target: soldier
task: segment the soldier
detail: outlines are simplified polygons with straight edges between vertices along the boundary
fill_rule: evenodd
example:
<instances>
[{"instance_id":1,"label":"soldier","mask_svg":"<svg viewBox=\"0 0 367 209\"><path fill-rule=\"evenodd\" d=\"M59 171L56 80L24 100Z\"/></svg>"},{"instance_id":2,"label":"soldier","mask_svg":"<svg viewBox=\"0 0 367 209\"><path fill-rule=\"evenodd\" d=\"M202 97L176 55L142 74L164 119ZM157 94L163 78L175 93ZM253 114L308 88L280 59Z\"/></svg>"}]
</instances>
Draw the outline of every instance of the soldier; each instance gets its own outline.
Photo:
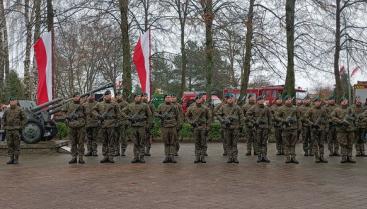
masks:
<instances>
[{"instance_id":1,"label":"soldier","mask_svg":"<svg viewBox=\"0 0 367 209\"><path fill-rule=\"evenodd\" d=\"M272 111L273 118L274 132L276 143L277 155L284 155L284 143L282 137L282 125L281 121L277 121L274 116L276 115L280 107L282 107L283 103L282 99L280 96L276 98L275 105L272 105L271 109Z\"/></svg>"},{"instance_id":2,"label":"soldier","mask_svg":"<svg viewBox=\"0 0 367 209\"><path fill-rule=\"evenodd\" d=\"M220 131L223 147L223 154L221 155L226 156L228 155L228 147L226 143L226 141L224 137L224 131L223 126L221 126ZM226 100L224 99L221 104L217 105L214 109L213 116L216 115L216 114L221 107L226 104Z\"/></svg>"},{"instance_id":3,"label":"soldier","mask_svg":"<svg viewBox=\"0 0 367 209\"><path fill-rule=\"evenodd\" d=\"M151 117L147 124L146 129L146 133L145 150L145 156L151 156L150 152L152 139L152 133L154 126L154 122L153 117ZM154 107L153 103L149 102L148 99L148 95L147 93L143 93L142 96L142 102L143 102L148 105L153 116L154 112Z\"/></svg>"},{"instance_id":4,"label":"soldier","mask_svg":"<svg viewBox=\"0 0 367 209\"><path fill-rule=\"evenodd\" d=\"M189 108L186 113L186 117L188 122L190 123L194 130L195 148L195 154L196 158L194 162L195 163L206 163L205 156L205 155L207 148L207 141L208 127L210 124L210 118L209 109L203 104L204 102L202 95L198 95L195 99L195 104L189 107Z\"/></svg>"},{"instance_id":5,"label":"soldier","mask_svg":"<svg viewBox=\"0 0 367 209\"><path fill-rule=\"evenodd\" d=\"M318 163L327 163L328 161L324 159L324 147L326 136L327 119L328 117L327 112L325 108L320 105L322 105L319 97L316 97L314 101L314 106L307 111L304 117L306 122L311 125L311 136L313 144L313 148L315 156L315 162Z\"/></svg>"},{"instance_id":6,"label":"soldier","mask_svg":"<svg viewBox=\"0 0 367 209\"><path fill-rule=\"evenodd\" d=\"M113 157L114 153L114 144L116 136L116 128L118 125L118 121L121 116L120 110L117 104L112 101L111 92L112 91L108 90L104 94L103 102L99 102L93 109L94 116L98 118L101 122L102 149L103 154L104 158L99 163L114 163Z\"/></svg>"},{"instance_id":7,"label":"soldier","mask_svg":"<svg viewBox=\"0 0 367 209\"><path fill-rule=\"evenodd\" d=\"M311 108L311 102L309 98L306 98L304 102L302 107L300 108L299 109L301 119L302 129L302 136L303 144L304 156L314 156L313 144L313 139L311 136L311 124L309 124L309 120L306 119L306 114Z\"/></svg>"},{"instance_id":8,"label":"soldier","mask_svg":"<svg viewBox=\"0 0 367 209\"><path fill-rule=\"evenodd\" d=\"M6 109L3 115L2 120L3 127L5 131L5 138L7 142L8 150L8 155L10 159L7 163L8 164L18 164L19 160L20 149L21 131L25 124L27 119L25 112L18 106L18 101L14 98L12 97L9 99L10 107Z\"/></svg>"},{"instance_id":9,"label":"soldier","mask_svg":"<svg viewBox=\"0 0 367 209\"><path fill-rule=\"evenodd\" d=\"M177 102L177 98L175 94L172 94L171 96L172 104L177 108L179 112L180 120L183 120L184 118L184 114L182 108L182 106ZM180 148L179 139L179 137L176 141L175 150L175 156L178 156L178 152ZM180 126L177 127L177 133L178 131L177 136L179 133L179 131L181 128L182 121L179 122Z\"/></svg>"},{"instance_id":10,"label":"soldier","mask_svg":"<svg viewBox=\"0 0 367 209\"><path fill-rule=\"evenodd\" d=\"M69 162L69 164L74 164L78 162L83 165L85 162L83 159L85 149L84 148L85 131L86 119L86 112L85 108L81 103L81 98L79 93L73 93L73 100L71 103L67 103L64 108L64 111L66 115L66 122L68 126L70 131L69 136L71 143L71 152L72 158Z\"/></svg>"},{"instance_id":11,"label":"soldier","mask_svg":"<svg viewBox=\"0 0 367 209\"><path fill-rule=\"evenodd\" d=\"M252 147L254 151L254 155L258 155L258 147L256 143L256 140L255 135L256 131L252 124L245 118L245 132L247 136L247 151L246 155L249 156L251 155ZM247 112L250 108L256 104L256 99L254 96L250 96L249 98L249 102L246 104L242 106L242 108L243 116L245 116Z\"/></svg>"},{"instance_id":12,"label":"soldier","mask_svg":"<svg viewBox=\"0 0 367 209\"><path fill-rule=\"evenodd\" d=\"M341 107L338 107L332 112L331 117L332 121L336 124L337 138L339 144L340 144L341 148L341 152L342 158L341 163L356 163L356 161L354 161L352 157L353 145L353 141L355 138L354 133L356 129L355 126L355 118L356 120L355 114L352 108L348 107L348 100L344 98L343 98L341 103Z\"/></svg>"},{"instance_id":13,"label":"soldier","mask_svg":"<svg viewBox=\"0 0 367 209\"><path fill-rule=\"evenodd\" d=\"M362 103L360 99L357 99L356 102L354 109L354 111L356 114L357 119L356 124L356 133L355 138L356 136L356 142L355 146L356 150L356 157L366 157L364 145L365 141L366 132L367 124L366 111L364 107L363 108Z\"/></svg>"},{"instance_id":14,"label":"soldier","mask_svg":"<svg viewBox=\"0 0 367 209\"><path fill-rule=\"evenodd\" d=\"M118 125L116 128L116 133L117 135L115 145L114 156L122 156L126 156L125 154L127 147L127 133L128 125L127 121L122 118L120 118ZM128 106L128 102L125 101L122 97L121 93L119 92L118 91L115 98L116 102L116 103L121 113L123 109Z\"/></svg>"},{"instance_id":15,"label":"soldier","mask_svg":"<svg viewBox=\"0 0 367 209\"><path fill-rule=\"evenodd\" d=\"M226 94L225 96L226 100L226 104L225 104L220 108L216 114L216 116L221 123L224 129L224 135L228 149L228 159L227 163L239 163L238 158L237 160L238 155L237 142L238 144L239 136L239 130L242 124L243 120L243 113L241 109L238 105L234 104L234 98L233 94Z\"/></svg>"},{"instance_id":16,"label":"soldier","mask_svg":"<svg viewBox=\"0 0 367 209\"><path fill-rule=\"evenodd\" d=\"M97 103L95 100L95 95L91 93L88 97L87 102L83 104L84 108L85 108L86 118L86 124L87 152L85 156L98 156L97 151L97 140L99 125L100 125L98 120L92 112Z\"/></svg>"},{"instance_id":17,"label":"soldier","mask_svg":"<svg viewBox=\"0 0 367 209\"><path fill-rule=\"evenodd\" d=\"M296 159L295 147L297 143L297 133L299 118L299 113L297 109L293 104L292 100L294 100L290 97L286 96L285 99L285 105L281 107L280 107L275 116L276 120L281 122L282 124L282 136L285 147L286 164L287 163L293 163L297 164L299 163Z\"/></svg>"},{"instance_id":18,"label":"soldier","mask_svg":"<svg viewBox=\"0 0 367 209\"><path fill-rule=\"evenodd\" d=\"M134 94L134 102L129 104L128 106L124 108L123 113L124 117L125 117L130 121L131 125L132 136L132 140L134 144L134 159L130 163L145 163L144 158L145 154L146 131L148 123L151 119L152 114L150 109L148 105L141 100L142 94Z\"/></svg>"},{"instance_id":19,"label":"soldier","mask_svg":"<svg viewBox=\"0 0 367 209\"><path fill-rule=\"evenodd\" d=\"M164 141L165 149L165 158L163 162L164 163L177 163L175 159L174 158L176 151L177 131L177 127L181 126L180 125L180 113L176 105L172 104L172 99L170 95L165 95L164 99L165 101L163 104L159 105L159 106L155 115L157 117L161 120L161 130L162 140Z\"/></svg>"},{"instance_id":20,"label":"soldier","mask_svg":"<svg viewBox=\"0 0 367 209\"><path fill-rule=\"evenodd\" d=\"M336 124L334 123L333 122L330 116L332 112L336 109L337 105L336 106L335 98L332 96L330 96L326 108L329 117L328 118L327 140L329 152L329 156L340 156L339 151L339 145L337 139Z\"/></svg>"},{"instance_id":21,"label":"soldier","mask_svg":"<svg viewBox=\"0 0 367 209\"><path fill-rule=\"evenodd\" d=\"M270 161L267 157L267 147L269 131L272 123L272 117L270 109L264 105L264 100L262 96L258 97L257 105L254 106L249 109L246 114L246 118L253 124L256 130L256 132L255 136L257 145L259 149L258 158L257 162L259 163L261 162L270 163Z\"/></svg>"}]
</instances>

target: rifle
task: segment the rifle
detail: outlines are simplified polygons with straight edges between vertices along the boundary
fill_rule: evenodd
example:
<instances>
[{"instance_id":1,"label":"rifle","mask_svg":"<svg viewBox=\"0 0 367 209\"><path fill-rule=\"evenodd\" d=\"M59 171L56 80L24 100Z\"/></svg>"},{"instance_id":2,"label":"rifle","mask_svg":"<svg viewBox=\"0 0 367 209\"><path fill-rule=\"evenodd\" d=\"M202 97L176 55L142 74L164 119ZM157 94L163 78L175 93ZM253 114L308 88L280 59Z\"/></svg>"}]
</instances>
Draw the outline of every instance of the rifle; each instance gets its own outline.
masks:
<instances>
[{"instance_id":1,"label":"rifle","mask_svg":"<svg viewBox=\"0 0 367 209\"><path fill-rule=\"evenodd\" d=\"M76 109L69 114L66 118L69 122L72 121L77 120L80 115L79 114L79 113L81 109L82 105L79 105Z\"/></svg>"},{"instance_id":2,"label":"rifle","mask_svg":"<svg viewBox=\"0 0 367 209\"><path fill-rule=\"evenodd\" d=\"M144 121L146 118L146 116L143 116L139 113L141 113L143 109L140 109L138 113L136 113L132 116L129 116L128 119L131 123L135 123Z\"/></svg>"},{"instance_id":3,"label":"rifle","mask_svg":"<svg viewBox=\"0 0 367 209\"><path fill-rule=\"evenodd\" d=\"M161 121L161 125L163 125L164 121L167 120L169 120L167 119L173 117L172 112L173 109L174 111L175 106L172 105L168 111L162 114L156 113L155 116L159 118Z\"/></svg>"}]
</instances>

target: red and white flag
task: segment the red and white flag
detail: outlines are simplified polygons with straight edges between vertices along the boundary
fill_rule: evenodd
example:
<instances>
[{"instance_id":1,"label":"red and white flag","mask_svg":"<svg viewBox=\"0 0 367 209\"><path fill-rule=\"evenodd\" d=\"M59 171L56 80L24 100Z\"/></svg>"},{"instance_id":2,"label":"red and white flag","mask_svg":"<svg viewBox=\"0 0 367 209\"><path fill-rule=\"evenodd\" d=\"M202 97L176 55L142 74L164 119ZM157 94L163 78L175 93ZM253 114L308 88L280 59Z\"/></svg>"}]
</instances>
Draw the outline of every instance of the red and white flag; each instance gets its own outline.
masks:
<instances>
[{"instance_id":1,"label":"red and white flag","mask_svg":"<svg viewBox=\"0 0 367 209\"><path fill-rule=\"evenodd\" d=\"M135 64L138 75L140 81L141 87L143 93L147 93L150 100L151 96L151 80L150 59L151 52L150 39L150 32L149 30L147 31L141 35L134 50L133 59L133 63Z\"/></svg>"},{"instance_id":2,"label":"red and white flag","mask_svg":"<svg viewBox=\"0 0 367 209\"><path fill-rule=\"evenodd\" d=\"M352 70L351 77L353 77L359 70L360 72L360 67L356 66L358 67L356 67Z\"/></svg>"},{"instance_id":3,"label":"red and white flag","mask_svg":"<svg viewBox=\"0 0 367 209\"><path fill-rule=\"evenodd\" d=\"M52 74L53 76L52 67L53 63L52 56L52 39L51 32L45 32L37 41L34 46L34 51L38 69L38 76L37 99L37 104L39 105L47 102L53 100L53 81Z\"/></svg>"},{"instance_id":4,"label":"red and white flag","mask_svg":"<svg viewBox=\"0 0 367 209\"><path fill-rule=\"evenodd\" d=\"M343 64L340 68L339 72L340 76L344 74L345 74L345 68Z\"/></svg>"}]
</instances>

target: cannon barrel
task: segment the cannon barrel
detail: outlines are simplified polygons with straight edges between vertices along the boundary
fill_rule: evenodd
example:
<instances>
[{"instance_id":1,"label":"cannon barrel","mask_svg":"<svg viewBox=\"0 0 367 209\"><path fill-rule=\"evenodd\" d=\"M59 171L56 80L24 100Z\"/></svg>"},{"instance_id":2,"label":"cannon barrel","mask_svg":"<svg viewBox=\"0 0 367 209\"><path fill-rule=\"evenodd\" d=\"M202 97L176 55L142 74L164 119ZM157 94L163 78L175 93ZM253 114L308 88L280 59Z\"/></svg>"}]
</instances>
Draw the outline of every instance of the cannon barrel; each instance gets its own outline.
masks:
<instances>
[{"instance_id":1,"label":"cannon barrel","mask_svg":"<svg viewBox=\"0 0 367 209\"><path fill-rule=\"evenodd\" d=\"M41 105L35 107L30 110L33 112L37 112L49 106L60 102L61 101L63 100L61 98L57 98L57 99L52 100Z\"/></svg>"}]
</instances>

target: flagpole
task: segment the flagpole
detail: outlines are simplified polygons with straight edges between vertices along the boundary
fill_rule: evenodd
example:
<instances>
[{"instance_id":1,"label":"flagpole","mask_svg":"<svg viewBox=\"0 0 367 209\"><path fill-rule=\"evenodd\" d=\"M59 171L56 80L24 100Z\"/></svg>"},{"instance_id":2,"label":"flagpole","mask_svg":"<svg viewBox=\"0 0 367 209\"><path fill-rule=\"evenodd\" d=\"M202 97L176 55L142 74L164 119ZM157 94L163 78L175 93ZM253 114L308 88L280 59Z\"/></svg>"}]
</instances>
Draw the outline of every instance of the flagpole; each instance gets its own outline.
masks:
<instances>
[{"instance_id":1,"label":"flagpole","mask_svg":"<svg viewBox=\"0 0 367 209\"><path fill-rule=\"evenodd\" d=\"M149 29L149 71L150 77L149 75L150 83L149 81L150 85L150 93L149 91L150 96L149 100L153 99L152 98L153 89L152 88L152 60L151 62L152 58L152 52L151 54L152 50L151 37L151 30L149 27L148 31Z\"/></svg>"}]
</instances>

